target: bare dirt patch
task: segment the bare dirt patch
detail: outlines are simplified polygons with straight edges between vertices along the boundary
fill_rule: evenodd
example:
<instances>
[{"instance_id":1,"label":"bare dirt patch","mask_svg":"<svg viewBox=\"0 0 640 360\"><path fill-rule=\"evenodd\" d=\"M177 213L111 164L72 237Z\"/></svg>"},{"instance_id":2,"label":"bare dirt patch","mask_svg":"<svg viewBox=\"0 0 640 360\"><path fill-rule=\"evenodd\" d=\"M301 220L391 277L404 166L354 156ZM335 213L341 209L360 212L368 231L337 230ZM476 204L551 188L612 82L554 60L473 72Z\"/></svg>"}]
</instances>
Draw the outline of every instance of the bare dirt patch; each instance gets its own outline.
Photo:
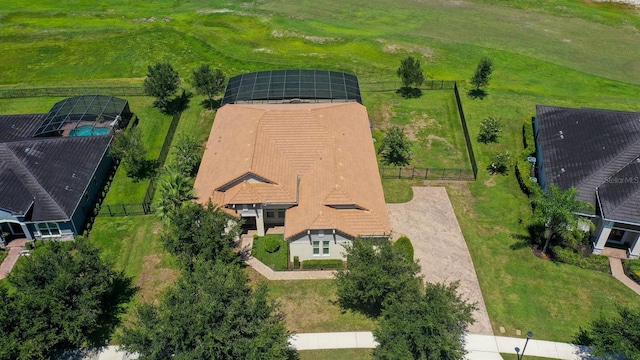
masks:
<instances>
[{"instance_id":1,"label":"bare dirt patch","mask_svg":"<svg viewBox=\"0 0 640 360\"><path fill-rule=\"evenodd\" d=\"M434 50L428 47L411 44L407 44L391 43L384 39L377 39L377 41L383 44L383 51L387 53L395 54L400 53L418 53L427 58L431 58L434 54Z\"/></svg>"},{"instance_id":2,"label":"bare dirt patch","mask_svg":"<svg viewBox=\"0 0 640 360\"><path fill-rule=\"evenodd\" d=\"M153 254L144 257L143 268L135 285L140 289L138 296L143 302L152 303L157 305L159 303L158 299L161 292L168 286L174 283L179 271L163 267L160 267L161 258L161 254Z\"/></svg>"},{"instance_id":3,"label":"bare dirt patch","mask_svg":"<svg viewBox=\"0 0 640 360\"><path fill-rule=\"evenodd\" d=\"M288 37L292 37L299 38L315 43L324 44L324 43L340 41L342 39L335 37L324 37L320 36L308 35L300 33L294 31L284 30L278 30L276 29L271 32L271 36L278 38Z\"/></svg>"}]
</instances>

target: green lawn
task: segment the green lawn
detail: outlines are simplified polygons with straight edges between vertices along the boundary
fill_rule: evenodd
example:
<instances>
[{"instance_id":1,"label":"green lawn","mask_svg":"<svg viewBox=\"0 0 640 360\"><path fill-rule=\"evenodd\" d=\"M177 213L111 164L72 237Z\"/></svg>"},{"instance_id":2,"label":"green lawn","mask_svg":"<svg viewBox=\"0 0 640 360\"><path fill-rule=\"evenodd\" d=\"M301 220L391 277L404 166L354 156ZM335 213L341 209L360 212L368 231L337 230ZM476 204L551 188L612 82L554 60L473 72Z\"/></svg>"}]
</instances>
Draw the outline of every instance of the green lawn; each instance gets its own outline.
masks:
<instances>
[{"instance_id":1,"label":"green lawn","mask_svg":"<svg viewBox=\"0 0 640 360\"><path fill-rule=\"evenodd\" d=\"M281 304L281 309L285 315L285 320L289 330L298 333L322 332L359 331L372 331L375 326L375 322L361 314L349 311L343 312L336 303L335 284L333 280L299 280L295 281L271 281L265 282L269 289L270 296ZM253 283L265 281L263 277L251 268L245 269Z\"/></svg>"},{"instance_id":2,"label":"green lawn","mask_svg":"<svg viewBox=\"0 0 640 360\"><path fill-rule=\"evenodd\" d=\"M297 351L300 356L300 360L325 360L329 359L334 360L368 360L372 359L372 349L332 349L330 350L313 350Z\"/></svg>"},{"instance_id":3,"label":"green lawn","mask_svg":"<svg viewBox=\"0 0 640 360\"><path fill-rule=\"evenodd\" d=\"M251 251L253 256L254 256L264 264L277 271L283 271L288 269L288 243L282 234L273 234L260 237L254 238L253 247ZM267 252L265 248L265 243L269 239L276 239L280 245L279 249L275 252L271 253Z\"/></svg>"},{"instance_id":4,"label":"green lawn","mask_svg":"<svg viewBox=\"0 0 640 360\"><path fill-rule=\"evenodd\" d=\"M391 126L401 126L412 143L412 157L410 165L421 168L454 168L471 169L469 158L457 110L454 94L452 90L424 91L422 97L415 99L405 99L394 92L367 92L363 89L363 99L377 130L385 129ZM377 138L383 138L382 134L377 134Z\"/></svg>"},{"instance_id":5,"label":"green lawn","mask_svg":"<svg viewBox=\"0 0 640 360\"><path fill-rule=\"evenodd\" d=\"M159 293L177 277L177 266L174 260L162 247L160 240L160 234L162 227L160 220L154 215L144 216L116 217L100 217L96 219L89 237L90 241L102 250L102 256L109 261L113 262L116 268L123 271L134 279L134 283L141 289L137 298L146 301L154 301Z\"/></svg>"},{"instance_id":6,"label":"green lawn","mask_svg":"<svg viewBox=\"0 0 640 360\"><path fill-rule=\"evenodd\" d=\"M162 113L152 106L153 99L148 97L127 97L132 112L139 118L139 122L138 126L141 130L143 143L147 152L147 159L152 160L157 159L163 144L169 127L171 122L171 117ZM145 179L137 181L127 176L126 172L123 167L119 167L111 184L108 194L103 203L104 205L123 204L131 204L142 203L149 184L149 180Z\"/></svg>"},{"instance_id":7,"label":"green lawn","mask_svg":"<svg viewBox=\"0 0 640 360\"><path fill-rule=\"evenodd\" d=\"M520 153L522 120L534 115L536 104L638 111L637 95L640 91L640 21L637 11L621 5L565 0L473 0L461 2L397 0L392 7L384 0L316 1L308 0L242 3L214 0L206 3L159 0L132 3L120 0L98 3L76 0L58 3L42 0L4 0L0 20L0 63L4 64L0 87L140 85L150 62L170 61L187 81L192 69L205 62L222 69L230 76L249 71L288 68L313 68L351 71L358 75L363 89L363 97L379 133L385 120L410 127L414 119L438 119L451 116L450 100L428 98L445 94L432 92L419 99L403 100L394 93L373 93L368 83L396 80L395 72L401 59L411 54L420 60L428 78L459 80L472 140L477 134L480 121L489 116L500 118L506 126L498 144L473 144L480 171L477 183L445 183L472 256L495 331L503 325L511 336L516 328L532 330L539 339L569 341L579 326L601 313L612 313L614 305L636 303L639 297L604 274L553 263L535 258L521 240L530 217L528 200L521 194L513 175L490 177L484 170L492 153L507 151L513 155ZM323 317L343 319L338 310L326 304L333 294L330 286L303 283L272 283L274 296L291 305L285 308L292 329L315 329L319 331L371 329L373 324L359 319L324 321ZM116 258L129 273L144 272L144 255L128 255L145 236L153 237L148 219L134 220L99 219L91 236L100 237L109 257ZM428 129L426 146L414 148L418 161L426 166L467 164L454 150L466 157L459 132L437 120ZM168 123L150 104L150 98L130 98L132 110L140 116L143 133L151 149L158 151ZM492 58L496 68L485 98L477 101L464 95L470 88L467 83L482 55ZM195 96L178 130L206 138L215 113L201 109ZM0 113L46 112L57 98L0 100ZM106 202L119 203L141 198L146 185L129 183L120 175ZM409 183L383 182L389 203L410 199ZM320 304L310 308L295 296ZM124 231L116 234L110 227L111 221Z\"/></svg>"}]
</instances>

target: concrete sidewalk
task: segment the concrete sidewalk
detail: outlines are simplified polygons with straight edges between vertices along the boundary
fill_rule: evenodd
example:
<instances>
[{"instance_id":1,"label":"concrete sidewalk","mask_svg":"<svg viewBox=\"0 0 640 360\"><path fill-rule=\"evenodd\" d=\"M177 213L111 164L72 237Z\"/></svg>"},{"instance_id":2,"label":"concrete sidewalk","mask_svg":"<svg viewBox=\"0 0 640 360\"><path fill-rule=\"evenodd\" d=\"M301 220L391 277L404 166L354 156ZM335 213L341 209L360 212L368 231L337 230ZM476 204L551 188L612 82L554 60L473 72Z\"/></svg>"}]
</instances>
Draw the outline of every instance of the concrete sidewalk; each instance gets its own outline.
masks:
<instances>
[{"instance_id":1,"label":"concrete sidewalk","mask_svg":"<svg viewBox=\"0 0 640 360\"><path fill-rule=\"evenodd\" d=\"M640 285L638 284L628 277L626 275L623 270L622 261L618 258L609 257L610 267L613 276L640 296Z\"/></svg>"},{"instance_id":2,"label":"concrete sidewalk","mask_svg":"<svg viewBox=\"0 0 640 360\"><path fill-rule=\"evenodd\" d=\"M371 332L332 332L328 333L304 333L292 335L290 342L297 350L348 349L355 348L373 348L377 345ZM519 338L499 337L488 335L468 334L465 338L468 353L466 358L470 360L502 360L500 353L516 354L515 347L524 348L525 339ZM570 360L582 360L591 358L588 348L565 343L560 343L533 339L528 342L525 355ZM117 346L110 346L98 349L87 349L74 355L70 354L59 360L130 360L138 358L137 354L129 354L119 350Z\"/></svg>"},{"instance_id":3,"label":"concrete sidewalk","mask_svg":"<svg viewBox=\"0 0 640 360\"><path fill-rule=\"evenodd\" d=\"M8 255L0 265L0 280L5 278L10 272L13 268L20 256L23 248L28 240L24 239L17 239L10 242L7 246L8 251Z\"/></svg>"},{"instance_id":4,"label":"concrete sidewalk","mask_svg":"<svg viewBox=\"0 0 640 360\"><path fill-rule=\"evenodd\" d=\"M332 333L306 333L293 335L291 341L292 345L299 350L363 348L374 348L376 344L372 332L336 332ZM523 348L526 339L473 334L469 334L465 337L468 360L494 360L502 359L500 353L516 354L515 347ZM570 360L582 360L590 357L588 348L571 344L531 339L527 345L525 355Z\"/></svg>"}]
</instances>

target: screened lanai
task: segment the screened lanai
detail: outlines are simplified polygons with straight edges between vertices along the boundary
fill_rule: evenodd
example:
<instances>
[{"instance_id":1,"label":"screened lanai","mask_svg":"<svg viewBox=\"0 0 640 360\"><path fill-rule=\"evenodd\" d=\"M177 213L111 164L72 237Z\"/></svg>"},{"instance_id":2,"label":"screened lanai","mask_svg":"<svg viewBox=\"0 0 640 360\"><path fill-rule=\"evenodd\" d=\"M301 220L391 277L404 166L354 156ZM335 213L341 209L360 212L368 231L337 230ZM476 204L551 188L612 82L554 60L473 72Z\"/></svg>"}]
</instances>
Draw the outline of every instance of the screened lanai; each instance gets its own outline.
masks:
<instances>
[{"instance_id":1,"label":"screened lanai","mask_svg":"<svg viewBox=\"0 0 640 360\"><path fill-rule=\"evenodd\" d=\"M341 72L321 70L297 70L279 70L255 72L232 77L229 81L221 105L230 103L281 102L289 102L297 100L305 102L343 102L356 101L362 104L362 100L357 76Z\"/></svg>"},{"instance_id":2,"label":"screened lanai","mask_svg":"<svg viewBox=\"0 0 640 360\"><path fill-rule=\"evenodd\" d=\"M104 135L110 133L112 128L116 126L124 126L131 118L132 114L127 101L123 99L111 96L101 95L84 95L65 99L55 104L48 113L46 118L42 124L35 132L33 136L52 136L56 135L73 136Z\"/></svg>"}]
</instances>

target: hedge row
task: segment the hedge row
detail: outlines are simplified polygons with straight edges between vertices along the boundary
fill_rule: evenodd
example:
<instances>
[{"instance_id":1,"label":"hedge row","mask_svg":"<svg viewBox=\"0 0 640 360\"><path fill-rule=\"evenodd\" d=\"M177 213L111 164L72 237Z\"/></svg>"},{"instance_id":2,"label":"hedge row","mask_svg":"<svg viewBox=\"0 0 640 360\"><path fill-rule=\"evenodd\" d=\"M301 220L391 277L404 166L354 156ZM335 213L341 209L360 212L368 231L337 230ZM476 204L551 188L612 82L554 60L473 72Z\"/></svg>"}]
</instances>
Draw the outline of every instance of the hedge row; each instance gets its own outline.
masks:
<instances>
[{"instance_id":1,"label":"hedge row","mask_svg":"<svg viewBox=\"0 0 640 360\"><path fill-rule=\"evenodd\" d=\"M302 262L302 268L305 269L322 269L320 270L327 269L343 269L344 265L343 261L339 259L324 259L320 260L306 260Z\"/></svg>"},{"instance_id":2,"label":"hedge row","mask_svg":"<svg viewBox=\"0 0 640 360\"><path fill-rule=\"evenodd\" d=\"M551 249L554 260L576 266L584 269L601 271L606 273L610 273L610 267L608 257L597 255L591 255L584 257L570 248L564 248L560 246L556 246Z\"/></svg>"},{"instance_id":3,"label":"hedge row","mask_svg":"<svg viewBox=\"0 0 640 360\"><path fill-rule=\"evenodd\" d=\"M522 131L523 143L523 149L518 156L515 165L515 171L517 179L522 190L527 196L531 196L535 192L539 190L539 186L530 179L531 175L530 172L532 167L531 163L527 161L527 157L535 156L535 145L532 122L532 118L528 118L523 121Z\"/></svg>"}]
</instances>

